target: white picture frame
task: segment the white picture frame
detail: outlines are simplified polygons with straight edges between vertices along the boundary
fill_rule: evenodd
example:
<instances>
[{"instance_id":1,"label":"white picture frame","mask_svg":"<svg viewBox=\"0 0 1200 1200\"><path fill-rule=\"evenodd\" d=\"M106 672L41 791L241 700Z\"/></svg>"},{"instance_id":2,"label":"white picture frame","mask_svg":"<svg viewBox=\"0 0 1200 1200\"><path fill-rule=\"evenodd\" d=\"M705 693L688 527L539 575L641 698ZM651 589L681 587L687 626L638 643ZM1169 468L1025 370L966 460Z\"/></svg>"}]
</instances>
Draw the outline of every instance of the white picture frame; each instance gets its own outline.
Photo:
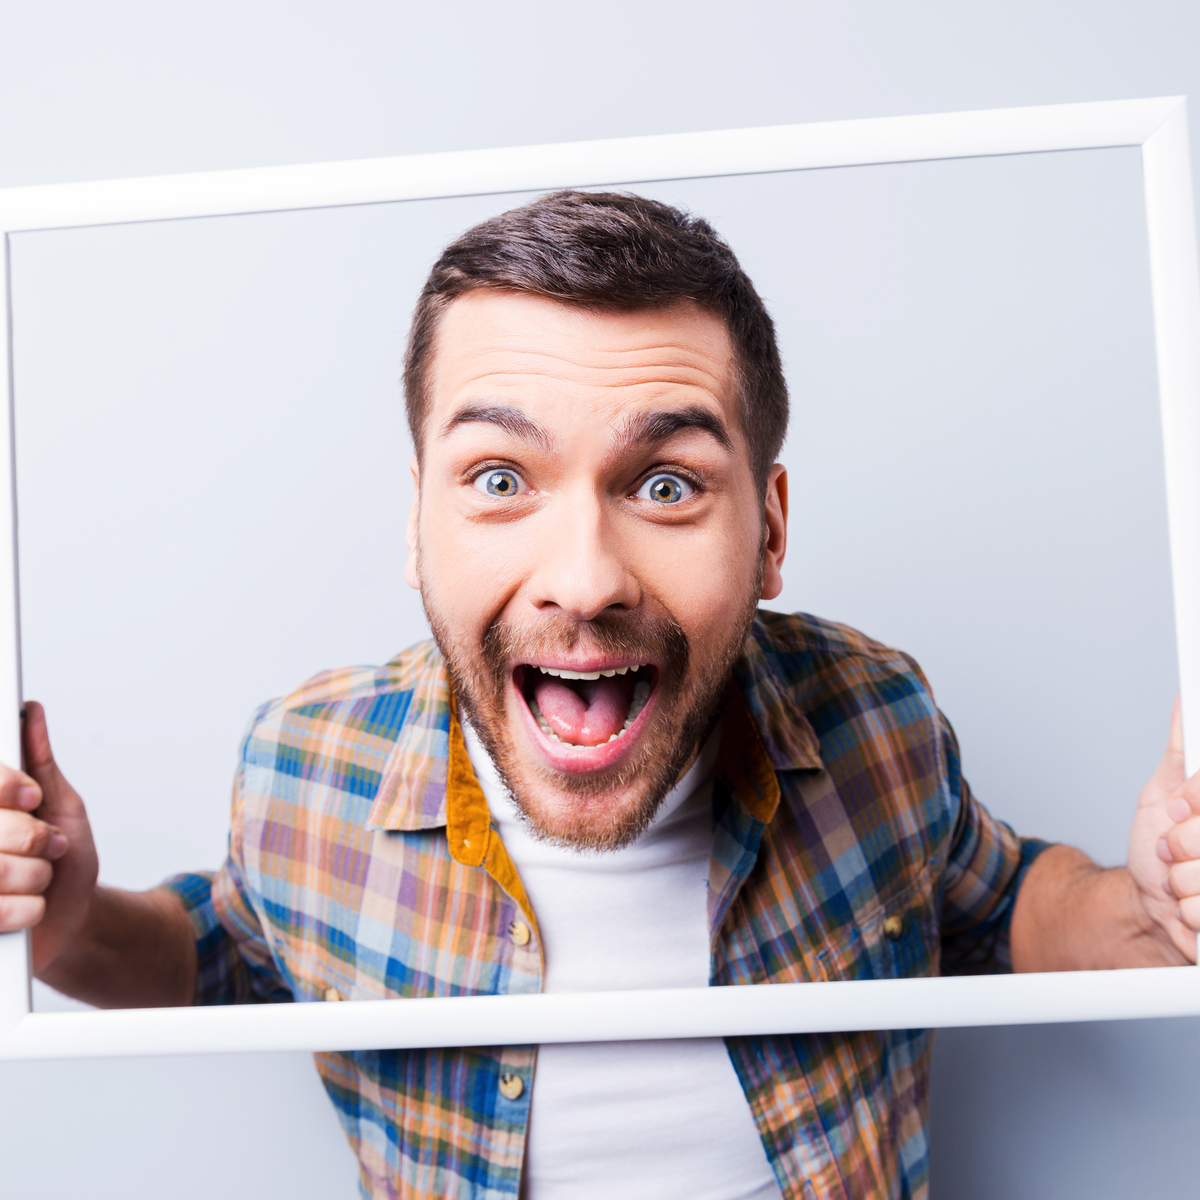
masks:
<instances>
[{"instance_id":1,"label":"white picture frame","mask_svg":"<svg viewBox=\"0 0 1200 1200\"><path fill-rule=\"evenodd\" d=\"M1188 773L1200 768L1200 292L1185 98L1173 97L745 129L85 183L0 189L0 231L4 232L4 363L10 413L0 433L0 762L18 763L21 692L13 426L11 235L21 232L602 185L632 185L680 179L1102 148L1140 147L1143 168L1166 474L1179 669ZM551 1043L1101 1020L1200 1015L1200 971L1196 967L818 983L582 994L413 999L371 1002L32 1013L28 935L0 935L0 1059Z\"/></svg>"}]
</instances>

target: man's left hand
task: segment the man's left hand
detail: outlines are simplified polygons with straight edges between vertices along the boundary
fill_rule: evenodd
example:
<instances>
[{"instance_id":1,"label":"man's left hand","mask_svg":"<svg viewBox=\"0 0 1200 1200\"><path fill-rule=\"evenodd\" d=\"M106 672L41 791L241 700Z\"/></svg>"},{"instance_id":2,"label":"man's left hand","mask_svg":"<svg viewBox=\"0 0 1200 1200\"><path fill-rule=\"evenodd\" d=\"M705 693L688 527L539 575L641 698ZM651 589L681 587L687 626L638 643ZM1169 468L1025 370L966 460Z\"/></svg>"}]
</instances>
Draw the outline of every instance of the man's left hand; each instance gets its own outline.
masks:
<instances>
[{"instance_id":1,"label":"man's left hand","mask_svg":"<svg viewBox=\"0 0 1200 1200\"><path fill-rule=\"evenodd\" d=\"M1132 828L1128 856L1128 868L1147 916L1189 961L1196 961L1197 945L1196 931L1200 929L1200 772L1188 779L1185 775L1181 710L1176 700L1168 746L1156 770L1142 790Z\"/></svg>"}]
</instances>

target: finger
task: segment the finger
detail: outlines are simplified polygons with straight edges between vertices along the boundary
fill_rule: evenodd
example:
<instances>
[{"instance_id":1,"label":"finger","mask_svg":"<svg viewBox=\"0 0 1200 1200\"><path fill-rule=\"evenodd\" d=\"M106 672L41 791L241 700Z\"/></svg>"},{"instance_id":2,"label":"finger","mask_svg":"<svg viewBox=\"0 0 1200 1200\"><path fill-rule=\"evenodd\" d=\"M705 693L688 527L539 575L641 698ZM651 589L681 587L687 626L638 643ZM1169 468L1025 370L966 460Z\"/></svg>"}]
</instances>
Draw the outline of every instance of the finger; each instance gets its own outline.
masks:
<instances>
[{"instance_id":1,"label":"finger","mask_svg":"<svg viewBox=\"0 0 1200 1200\"><path fill-rule=\"evenodd\" d=\"M1182 789L1168 800L1166 806L1167 815L1175 822L1182 822L1195 815L1200 815L1200 785L1193 781L1189 781L1190 785L1187 789Z\"/></svg>"},{"instance_id":2,"label":"finger","mask_svg":"<svg viewBox=\"0 0 1200 1200\"><path fill-rule=\"evenodd\" d=\"M1200 817L1193 816L1174 825L1166 834L1164 840L1170 855L1169 861L1178 863L1200 858Z\"/></svg>"},{"instance_id":3,"label":"finger","mask_svg":"<svg viewBox=\"0 0 1200 1200\"><path fill-rule=\"evenodd\" d=\"M32 778L23 772L0 766L0 808L15 809L20 811L31 812L41 805L43 798L42 789Z\"/></svg>"},{"instance_id":4,"label":"finger","mask_svg":"<svg viewBox=\"0 0 1200 1200\"><path fill-rule=\"evenodd\" d=\"M44 798L41 787L36 780L24 771L11 766L0 766L0 808L9 808L32 812L40 806ZM44 711L39 703L29 702L22 708L22 758L28 761L31 736L41 762L49 752L49 744L46 732Z\"/></svg>"},{"instance_id":5,"label":"finger","mask_svg":"<svg viewBox=\"0 0 1200 1200\"><path fill-rule=\"evenodd\" d=\"M1200 932L1200 897L1189 897L1179 902L1178 917L1191 931Z\"/></svg>"},{"instance_id":6,"label":"finger","mask_svg":"<svg viewBox=\"0 0 1200 1200\"><path fill-rule=\"evenodd\" d=\"M1200 861L1194 860L1173 865L1167 872L1167 892L1177 899L1181 899L1193 896L1200 896Z\"/></svg>"},{"instance_id":7,"label":"finger","mask_svg":"<svg viewBox=\"0 0 1200 1200\"><path fill-rule=\"evenodd\" d=\"M1171 790L1166 806L1167 813L1174 821L1181 821L1192 815L1200 815L1200 771L1188 779L1180 782Z\"/></svg>"},{"instance_id":8,"label":"finger","mask_svg":"<svg viewBox=\"0 0 1200 1200\"><path fill-rule=\"evenodd\" d=\"M61 858L68 848L67 839L60 829L27 814L0 810L0 853L53 860Z\"/></svg>"},{"instance_id":9,"label":"finger","mask_svg":"<svg viewBox=\"0 0 1200 1200\"><path fill-rule=\"evenodd\" d=\"M1193 816L1174 825L1165 835L1163 839L1170 856L1165 861L1178 863L1200 858L1200 817Z\"/></svg>"},{"instance_id":10,"label":"finger","mask_svg":"<svg viewBox=\"0 0 1200 1200\"><path fill-rule=\"evenodd\" d=\"M0 895L40 895L47 889L53 877L53 868L46 859L17 856L0 853Z\"/></svg>"},{"instance_id":11,"label":"finger","mask_svg":"<svg viewBox=\"0 0 1200 1200\"><path fill-rule=\"evenodd\" d=\"M32 927L41 921L45 912L45 899L39 895L22 895L20 896L0 896L0 932L11 932Z\"/></svg>"}]
</instances>

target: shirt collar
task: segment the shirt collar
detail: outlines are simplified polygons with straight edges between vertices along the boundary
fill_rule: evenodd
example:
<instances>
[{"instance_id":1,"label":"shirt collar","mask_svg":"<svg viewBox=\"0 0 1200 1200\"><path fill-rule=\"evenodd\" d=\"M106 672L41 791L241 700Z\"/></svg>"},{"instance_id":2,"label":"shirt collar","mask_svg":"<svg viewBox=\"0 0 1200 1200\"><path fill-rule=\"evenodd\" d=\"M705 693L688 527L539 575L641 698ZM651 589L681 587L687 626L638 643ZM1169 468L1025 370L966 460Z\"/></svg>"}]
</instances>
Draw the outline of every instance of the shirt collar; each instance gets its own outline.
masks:
<instances>
[{"instance_id":1,"label":"shirt collar","mask_svg":"<svg viewBox=\"0 0 1200 1200\"><path fill-rule=\"evenodd\" d=\"M819 770L823 767L817 734L803 712L794 679L786 677L780 668L779 656L786 649L775 645L768 627L759 617L754 623L743 650L733 669L733 681L740 692L768 759L775 770Z\"/></svg>"},{"instance_id":2,"label":"shirt collar","mask_svg":"<svg viewBox=\"0 0 1200 1200\"><path fill-rule=\"evenodd\" d=\"M405 661L411 697L401 730L382 777L366 823L382 830L411 831L436 828L447 824L446 789L449 761L452 701L449 679L441 654L432 640L392 661Z\"/></svg>"}]
</instances>

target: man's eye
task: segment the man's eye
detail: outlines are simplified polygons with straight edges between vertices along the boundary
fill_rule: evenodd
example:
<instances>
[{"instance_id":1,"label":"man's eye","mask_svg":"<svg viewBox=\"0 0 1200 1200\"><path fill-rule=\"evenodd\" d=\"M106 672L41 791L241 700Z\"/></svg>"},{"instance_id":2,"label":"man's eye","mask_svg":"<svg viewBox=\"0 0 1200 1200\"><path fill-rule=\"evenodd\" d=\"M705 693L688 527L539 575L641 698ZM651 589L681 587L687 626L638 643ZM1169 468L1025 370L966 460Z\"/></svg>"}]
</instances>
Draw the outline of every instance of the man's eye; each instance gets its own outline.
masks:
<instances>
[{"instance_id":1,"label":"man's eye","mask_svg":"<svg viewBox=\"0 0 1200 1200\"><path fill-rule=\"evenodd\" d=\"M638 499L650 500L663 505L677 504L694 493L694 487L676 475L660 474L652 477L645 482L636 494Z\"/></svg>"},{"instance_id":2,"label":"man's eye","mask_svg":"<svg viewBox=\"0 0 1200 1200\"><path fill-rule=\"evenodd\" d=\"M507 498L515 496L528 490L527 485L516 472L506 469L484 471L473 482L473 486L486 494L500 498Z\"/></svg>"}]
</instances>

